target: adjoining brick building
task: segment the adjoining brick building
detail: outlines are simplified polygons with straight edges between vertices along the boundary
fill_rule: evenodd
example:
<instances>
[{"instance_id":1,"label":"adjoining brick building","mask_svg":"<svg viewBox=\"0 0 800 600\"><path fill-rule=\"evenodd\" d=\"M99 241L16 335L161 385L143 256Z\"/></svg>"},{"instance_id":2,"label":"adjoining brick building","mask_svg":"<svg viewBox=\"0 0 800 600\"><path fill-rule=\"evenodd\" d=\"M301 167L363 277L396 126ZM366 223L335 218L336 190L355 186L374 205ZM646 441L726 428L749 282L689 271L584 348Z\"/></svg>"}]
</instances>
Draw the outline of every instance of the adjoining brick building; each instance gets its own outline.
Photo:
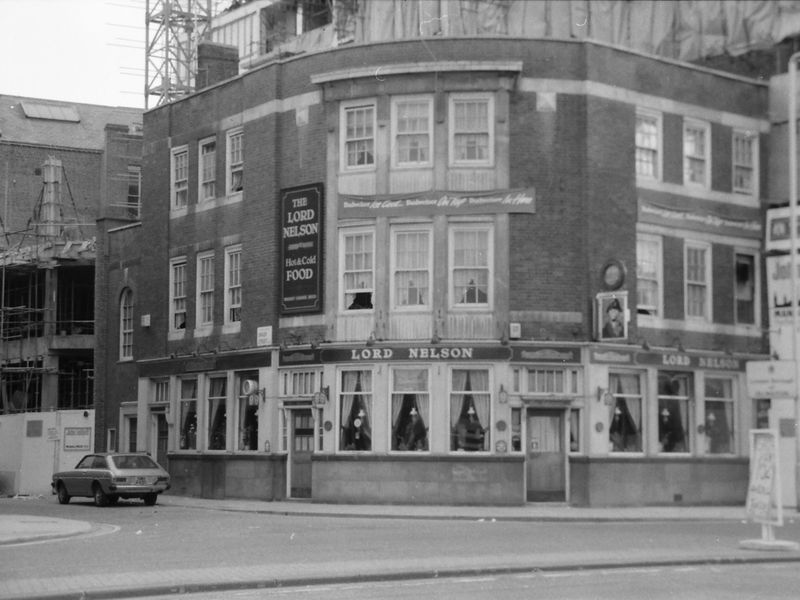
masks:
<instances>
[{"instance_id":1,"label":"adjoining brick building","mask_svg":"<svg viewBox=\"0 0 800 600\"><path fill-rule=\"evenodd\" d=\"M106 227L101 236L106 333L96 382L107 432L120 430L119 447L150 451L168 466L177 493L210 497L310 498L316 501L499 504L555 499L583 505L744 503L748 469L747 432L759 418L745 390L745 361L766 356L763 266L761 253L768 91L762 82L588 41L462 37L359 44L270 62L144 114L143 217L135 227Z\"/></svg>"}]
</instances>

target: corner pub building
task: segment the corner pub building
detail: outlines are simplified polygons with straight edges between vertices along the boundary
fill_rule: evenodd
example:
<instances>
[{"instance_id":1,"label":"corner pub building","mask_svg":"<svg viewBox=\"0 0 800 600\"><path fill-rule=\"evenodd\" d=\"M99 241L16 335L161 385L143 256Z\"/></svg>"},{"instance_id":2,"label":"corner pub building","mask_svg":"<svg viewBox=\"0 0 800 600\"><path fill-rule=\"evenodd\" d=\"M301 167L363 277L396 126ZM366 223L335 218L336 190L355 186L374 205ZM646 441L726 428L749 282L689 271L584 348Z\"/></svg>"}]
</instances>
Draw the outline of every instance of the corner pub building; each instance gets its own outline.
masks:
<instances>
[{"instance_id":1,"label":"corner pub building","mask_svg":"<svg viewBox=\"0 0 800 600\"><path fill-rule=\"evenodd\" d=\"M169 467L175 493L217 498L308 498L317 502L517 505L542 499L580 505L731 504L745 501L749 430L760 416L745 390L746 360L766 358L761 246L768 87L762 82L588 41L471 37L433 38L350 45L271 61L144 114L143 219L133 226L104 222L102 292L107 298L105 361L98 375L102 446L118 428L120 448L150 451Z\"/></svg>"}]
</instances>

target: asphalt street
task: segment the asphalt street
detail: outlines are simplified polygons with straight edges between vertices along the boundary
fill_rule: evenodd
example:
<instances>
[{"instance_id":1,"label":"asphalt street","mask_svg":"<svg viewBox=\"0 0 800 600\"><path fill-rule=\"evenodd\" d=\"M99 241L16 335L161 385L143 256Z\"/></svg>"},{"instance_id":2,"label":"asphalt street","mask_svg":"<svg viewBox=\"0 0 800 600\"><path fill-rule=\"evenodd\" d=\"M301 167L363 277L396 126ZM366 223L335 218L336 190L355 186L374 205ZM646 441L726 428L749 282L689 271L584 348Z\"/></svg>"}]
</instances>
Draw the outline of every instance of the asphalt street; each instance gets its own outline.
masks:
<instances>
[{"instance_id":1,"label":"asphalt street","mask_svg":"<svg viewBox=\"0 0 800 600\"><path fill-rule=\"evenodd\" d=\"M89 524L89 529L63 539L0 545L0 598L91 598L247 589L387 581L406 581L469 576L500 577L530 573L626 568L779 564L800 562L799 552L757 552L740 548L741 540L760 537L760 526L743 520L743 511L721 509L574 511L564 506L524 508L515 511L476 507L371 507L229 501L205 501L166 496L154 508L138 502L122 502L117 506L100 509L78 499L63 507L52 497L29 499L0 499L0 517L14 515L27 518L62 519ZM791 516L777 534L782 539L800 541L800 522Z\"/></svg>"}]
</instances>

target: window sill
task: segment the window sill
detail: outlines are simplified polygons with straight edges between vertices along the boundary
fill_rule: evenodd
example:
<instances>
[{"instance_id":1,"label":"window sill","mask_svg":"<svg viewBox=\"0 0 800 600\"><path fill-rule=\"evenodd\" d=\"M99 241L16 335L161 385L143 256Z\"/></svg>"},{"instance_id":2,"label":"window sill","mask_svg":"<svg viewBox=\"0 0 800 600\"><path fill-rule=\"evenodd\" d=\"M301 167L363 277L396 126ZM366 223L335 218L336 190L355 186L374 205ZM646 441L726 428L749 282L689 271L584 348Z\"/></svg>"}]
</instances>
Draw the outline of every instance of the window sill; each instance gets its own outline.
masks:
<instances>
[{"instance_id":1,"label":"window sill","mask_svg":"<svg viewBox=\"0 0 800 600\"><path fill-rule=\"evenodd\" d=\"M234 323L230 323L223 325L222 332L224 334L233 334L240 333L241 329L241 322L236 322Z\"/></svg>"},{"instance_id":2,"label":"window sill","mask_svg":"<svg viewBox=\"0 0 800 600\"><path fill-rule=\"evenodd\" d=\"M213 325L206 325L199 327L195 328L194 333L195 338L207 337L211 335L213 331Z\"/></svg>"},{"instance_id":3,"label":"window sill","mask_svg":"<svg viewBox=\"0 0 800 600\"><path fill-rule=\"evenodd\" d=\"M170 211L170 219L180 218L188 216L188 206L178 208L172 207Z\"/></svg>"},{"instance_id":4,"label":"window sill","mask_svg":"<svg viewBox=\"0 0 800 600\"><path fill-rule=\"evenodd\" d=\"M181 340L185 339L186 335L186 329L178 330L168 332L168 340L171 341Z\"/></svg>"}]
</instances>

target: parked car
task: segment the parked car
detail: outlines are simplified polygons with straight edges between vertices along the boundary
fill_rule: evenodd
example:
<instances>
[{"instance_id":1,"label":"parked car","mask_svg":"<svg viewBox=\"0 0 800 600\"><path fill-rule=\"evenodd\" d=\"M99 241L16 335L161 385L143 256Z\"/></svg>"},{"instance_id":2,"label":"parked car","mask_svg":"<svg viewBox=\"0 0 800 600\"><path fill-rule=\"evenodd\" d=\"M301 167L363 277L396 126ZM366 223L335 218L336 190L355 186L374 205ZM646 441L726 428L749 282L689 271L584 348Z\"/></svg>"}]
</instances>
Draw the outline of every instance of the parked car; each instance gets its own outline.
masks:
<instances>
[{"instance_id":1,"label":"parked car","mask_svg":"<svg viewBox=\"0 0 800 600\"><path fill-rule=\"evenodd\" d=\"M149 507L156 503L158 495L170 488L170 477L167 471L146 454L132 454L104 453L85 455L73 470L60 471L53 474L51 484L53 493L57 495L60 504L67 504L72 497L92 497L96 506L105 506L116 503L120 498L141 498Z\"/></svg>"}]
</instances>

